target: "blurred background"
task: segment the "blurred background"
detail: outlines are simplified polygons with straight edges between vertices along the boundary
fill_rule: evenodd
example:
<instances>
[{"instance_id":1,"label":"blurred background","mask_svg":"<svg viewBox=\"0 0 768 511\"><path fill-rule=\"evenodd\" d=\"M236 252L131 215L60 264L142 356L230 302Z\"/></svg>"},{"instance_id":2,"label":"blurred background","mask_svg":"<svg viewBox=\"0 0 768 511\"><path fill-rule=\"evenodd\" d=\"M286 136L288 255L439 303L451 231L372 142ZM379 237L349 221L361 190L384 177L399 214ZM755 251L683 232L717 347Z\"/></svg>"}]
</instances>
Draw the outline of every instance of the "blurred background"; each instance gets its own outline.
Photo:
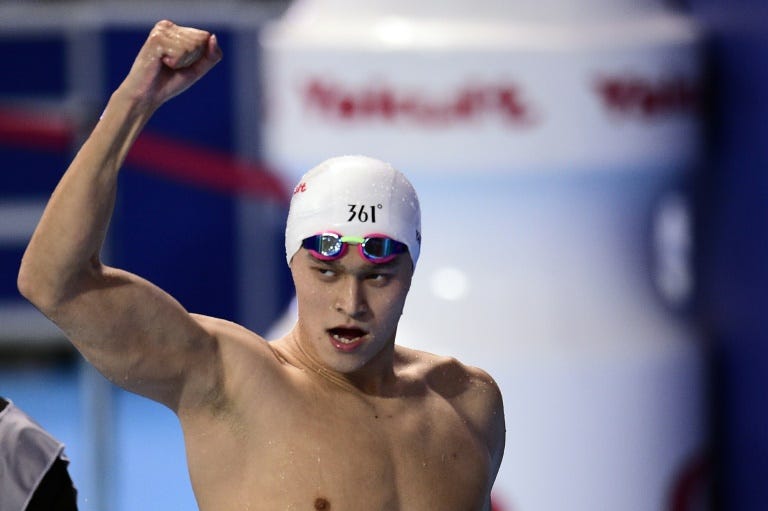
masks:
<instances>
[{"instance_id":1,"label":"blurred background","mask_svg":"<svg viewBox=\"0 0 768 511\"><path fill-rule=\"evenodd\" d=\"M0 392L67 445L81 510L196 510L188 478L180 429L174 415L162 406L112 387L74 352L61 333L17 294L15 280L22 252L54 186L124 75L154 22L164 18L216 32L226 57L211 74L157 112L127 159L104 259L148 278L175 296L189 310L234 320L272 339L292 324L292 286L284 258L283 229L291 189L302 172L329 156L362 152L390 161L412 179L422 202L424 247L399 333L400 343L455 356L492 373L505 395L508 446L493 496L495 511L604 510L760 510L768 498L768 414L764 396L768 375L768 330L763 320L768 298L768 144L768 56L767 7L760 0L646 0L436 1L372 0L103 2L0 1Z\"/></svg>"}]
</instances>

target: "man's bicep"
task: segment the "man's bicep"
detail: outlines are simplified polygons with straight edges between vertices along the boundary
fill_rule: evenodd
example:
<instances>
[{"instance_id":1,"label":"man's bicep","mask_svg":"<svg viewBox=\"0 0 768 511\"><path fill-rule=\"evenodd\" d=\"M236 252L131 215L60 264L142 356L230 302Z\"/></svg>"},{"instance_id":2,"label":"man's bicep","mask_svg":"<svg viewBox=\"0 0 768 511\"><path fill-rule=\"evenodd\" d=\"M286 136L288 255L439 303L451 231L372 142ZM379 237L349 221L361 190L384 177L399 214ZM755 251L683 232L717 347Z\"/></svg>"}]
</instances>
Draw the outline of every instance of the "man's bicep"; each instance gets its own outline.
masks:
<instances>
[{"instance_id":1,"label":"man's bicep","mask_svg":"<svg viewBox=\"0 0 768 511\"><path fill-rule=\"evenodd\" d=\"M210 360L217 350L215 339L170 295L153 284L131 273L116 269L105 267L50 315L85 358L110 380L119 386L164 403L173 408L187 379L193 374L200 378L208 376L189 369L203 359Z\"/></svg>"}]
</instances>

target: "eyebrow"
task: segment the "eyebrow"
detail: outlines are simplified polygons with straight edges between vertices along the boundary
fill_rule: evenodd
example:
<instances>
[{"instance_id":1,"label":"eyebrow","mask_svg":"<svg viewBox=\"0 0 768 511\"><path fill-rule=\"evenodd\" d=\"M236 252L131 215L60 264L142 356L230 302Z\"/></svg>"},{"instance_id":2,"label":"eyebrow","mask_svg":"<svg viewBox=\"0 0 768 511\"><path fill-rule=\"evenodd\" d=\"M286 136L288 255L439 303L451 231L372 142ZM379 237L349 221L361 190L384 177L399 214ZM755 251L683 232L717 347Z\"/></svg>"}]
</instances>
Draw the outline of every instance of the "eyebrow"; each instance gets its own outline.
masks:
<instances>
[{"instance_id":1,"label":"eyebrow","mask_svg":"<svg viewBox=\"0 0 768 511\"><path fill-rule=\"evenodd\" d=\"M397 257L401 256L398 254L399 255L395 258L389 261L381 263L372 263L375 269L376 268L389 268L393 267L397 265L398 261Z\"/></svg>"},{"instance_id":2,"label":"eyebrow","mask_svg":"<svg viewBox=\"0 0 768 511\"><path fill-rule=\"evenodd\" d=\"M339 264L337 260L325 260L314 257L311 253L307 252L306 255L307 258L311 263L324 265L329 267L338 268Z\"/></svg>"}]
</instances>

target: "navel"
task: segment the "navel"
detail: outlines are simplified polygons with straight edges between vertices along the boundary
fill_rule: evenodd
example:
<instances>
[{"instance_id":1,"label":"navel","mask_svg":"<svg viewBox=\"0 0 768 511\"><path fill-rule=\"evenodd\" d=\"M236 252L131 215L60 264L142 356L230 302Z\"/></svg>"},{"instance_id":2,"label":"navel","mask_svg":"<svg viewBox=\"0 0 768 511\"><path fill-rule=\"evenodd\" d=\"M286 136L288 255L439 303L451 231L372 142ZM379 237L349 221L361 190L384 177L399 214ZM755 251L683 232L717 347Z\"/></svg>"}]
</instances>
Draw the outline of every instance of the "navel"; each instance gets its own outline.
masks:
<instances>
[{"instance_id":1,"label":"navel","mask_svg":"<svg viewBox=\"0 0 768 511\"><path fill-rule=\"evenodd\" d=\"M330 503L327 499L320 497L315 500L314 505L314 509L317 510L326 511L330 511L331 507Z\"/></svg>"}]
</instances>

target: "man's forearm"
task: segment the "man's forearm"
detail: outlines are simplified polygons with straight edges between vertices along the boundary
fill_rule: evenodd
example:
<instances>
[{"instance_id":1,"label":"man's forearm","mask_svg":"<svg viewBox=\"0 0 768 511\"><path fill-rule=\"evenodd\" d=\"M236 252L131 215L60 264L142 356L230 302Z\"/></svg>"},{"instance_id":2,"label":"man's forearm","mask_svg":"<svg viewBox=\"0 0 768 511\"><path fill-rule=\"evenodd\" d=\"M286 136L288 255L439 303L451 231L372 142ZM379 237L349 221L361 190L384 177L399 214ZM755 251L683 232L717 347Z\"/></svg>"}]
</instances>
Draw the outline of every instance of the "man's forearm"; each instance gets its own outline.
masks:
<instances>
[{"instance_id":1,"label":"man's forearm","mask_svg":"<svg viewBox=\"0 0 768 511\"><path fill-rule=\"evenodd\" d=\"M23 259L19 275L19 288L23 294L39 307L46 308L66 300L73 293L77 293L99 267L99 256L114 206L118 172L131 146L154 110L152 106L145 105L118 90L112 96L102 117L76 156L55 190L33 235Z\"/></svg>"},{"instance_id":2,"label":"man's forearm","mask_svg":"<svg viewBox=\"0 0 768 511\"><path fill-rule=\"evenodd\" d=\"M79 293L99 286L100 267L99 256L114 205L118 172L131 146L146 122L158 107L190 86L217 64L222 55L215 36L203 30L178 26L166 19L156 24L138 54L125 80L112 96L102 117L62 178L53 194L23 258L18 280L20 292L45 312L58 306Z\"/></svg>"}]
</instances>

